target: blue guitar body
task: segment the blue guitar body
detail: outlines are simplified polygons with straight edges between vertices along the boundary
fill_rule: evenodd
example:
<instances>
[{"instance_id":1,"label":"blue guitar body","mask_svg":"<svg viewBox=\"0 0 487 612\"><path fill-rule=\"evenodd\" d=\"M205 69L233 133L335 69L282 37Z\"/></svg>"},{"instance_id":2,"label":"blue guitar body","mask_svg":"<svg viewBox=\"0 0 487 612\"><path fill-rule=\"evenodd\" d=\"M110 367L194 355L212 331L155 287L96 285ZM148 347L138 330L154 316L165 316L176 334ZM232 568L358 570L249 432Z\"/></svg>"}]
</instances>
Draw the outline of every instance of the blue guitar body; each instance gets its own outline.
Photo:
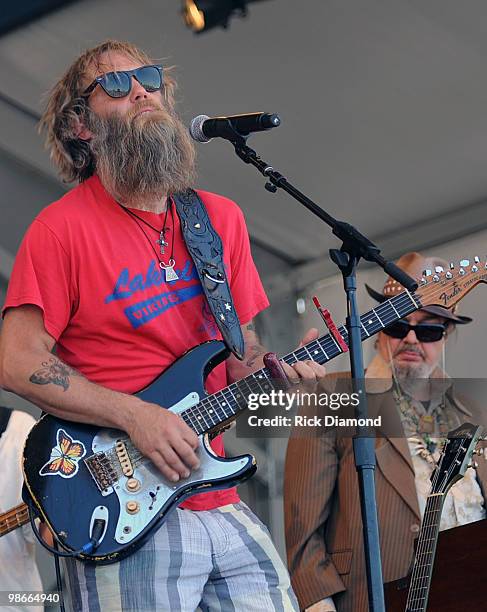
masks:
<instances>
[{"instance_id":1,"label":"blue guitar body","mask_svg":"<svg viewBox=\"0 0 487 612\"><path fill-rule=\"evenodd\" d=\"M78 551L89 542L95 520L99 519L105 527L99 545L93 553L77 553L79 559L105 564L116 562L138 549L161 524L170 511L189 496L211 490L228 488L250 477L256 470L255 460L250 454L229 459L216 456L210 447L208 433L199 435L200 445L198 453L202 465L188 477L175 484L166 479L152 463L141 456L124 432L70 422L45 414L32 429L26 441L23 466L26 488L40 514L47 523L64 549L71 552ZM178 414L198 404L206 395L204 382L209 372L227 357L228 352L222 342L212 341L197 346L182 357L137 395L144 400L159 404Z\"/></svg>"}]
</instances>

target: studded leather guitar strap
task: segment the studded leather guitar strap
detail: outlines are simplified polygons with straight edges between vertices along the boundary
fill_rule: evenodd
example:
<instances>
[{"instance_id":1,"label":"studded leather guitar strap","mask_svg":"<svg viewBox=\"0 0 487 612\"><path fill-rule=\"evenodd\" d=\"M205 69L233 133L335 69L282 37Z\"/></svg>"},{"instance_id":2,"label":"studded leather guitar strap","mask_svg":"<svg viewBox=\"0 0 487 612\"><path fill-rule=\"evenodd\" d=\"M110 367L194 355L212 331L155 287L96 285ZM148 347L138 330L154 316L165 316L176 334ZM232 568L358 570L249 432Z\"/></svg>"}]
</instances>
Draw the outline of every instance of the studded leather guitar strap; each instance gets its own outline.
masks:
<instances>
[{"instance_id":1,"label":"studded leather guitar strap","mask_svg":"<svg viewBox=\"0 0 487 612\"><path fill-rule=\"evenodd\" d=\"M223 260L223 245L221 239L211 224L206 208L198 195L194 190L189 189L185 192L177 194L174 197L177 212L181 222L182 234L191 257L194 263L211 311L226 345L238 359L242 359L244 352L244 341L238 317L234 305L225 271Z\"/></svg>"}]
</instances>

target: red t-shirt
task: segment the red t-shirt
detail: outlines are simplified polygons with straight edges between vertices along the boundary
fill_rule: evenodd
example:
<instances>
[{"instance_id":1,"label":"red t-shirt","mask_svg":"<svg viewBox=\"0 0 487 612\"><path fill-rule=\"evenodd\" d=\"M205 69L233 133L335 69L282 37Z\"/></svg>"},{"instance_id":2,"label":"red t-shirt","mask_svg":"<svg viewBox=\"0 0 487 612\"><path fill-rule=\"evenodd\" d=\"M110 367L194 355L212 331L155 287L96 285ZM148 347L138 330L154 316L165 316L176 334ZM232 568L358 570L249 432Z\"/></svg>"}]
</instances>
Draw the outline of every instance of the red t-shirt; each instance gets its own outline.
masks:
<instances>
[{"instance_id":1,"label":"red t-shirt","mask_svg":"<svg viewBox=\"0 0 487 612\"><path fill-rule=\"evenodd\" d=\"M25 304L34 304L42 309L46 331L56 340L58 357L81 372L91 381L121 392L134 393L145 387L188 349L210 339L222 339L209 310L197 274L182 237L179 218L174 209L174 227L169 213L166 254L161 259L169 259L174 231L174 260L179 279L166 283L150 241L158 252L157 233L125 212L106 191L97 176L93 176L42 211L27 231L16 258L3 310ZM245 324L269 304L251 256L249 240L242 212L234 202L221 196L199 191L212 223L223 242L225 266L240 324ZM210 509L239 500L234 488L192 496L183 506L197 510ZM208 377L206 387L211 394L227 385L225 364L219 364ZM135 210L136 214L158 229L164 225L164 215ZM222 436L218 436L211 445L220 456L224 454ZM137 224L143 227L150 242Z\"/></svg>"}]
</instances>

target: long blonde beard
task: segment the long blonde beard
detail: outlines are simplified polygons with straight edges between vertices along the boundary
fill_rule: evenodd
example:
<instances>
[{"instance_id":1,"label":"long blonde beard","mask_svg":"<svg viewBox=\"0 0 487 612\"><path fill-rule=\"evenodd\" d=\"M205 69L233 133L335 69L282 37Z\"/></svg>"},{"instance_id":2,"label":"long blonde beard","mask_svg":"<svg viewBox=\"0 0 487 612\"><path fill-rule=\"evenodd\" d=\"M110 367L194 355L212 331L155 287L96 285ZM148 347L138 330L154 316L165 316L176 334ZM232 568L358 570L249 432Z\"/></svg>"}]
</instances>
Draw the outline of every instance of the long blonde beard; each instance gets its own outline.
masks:
<instances>
[{"instance_id":1,"label":"long blonde beard","mask_svg":"<svg viewBox=\"0 0 487 612\"><path fill-rule=\"evenodd\" d=\"M103 118L91 113L87 122L88 127L94 136L90 144L96 160L96 170L105 187L118 201L135 203L183 191L194 184L195 176L195 150L185 127L176 115L163 109L158 109L131 119L115 115ZM136 106L132 115L138 111ZM141 108L148 105L141 103Z\"/></svg>"}]
</instances>

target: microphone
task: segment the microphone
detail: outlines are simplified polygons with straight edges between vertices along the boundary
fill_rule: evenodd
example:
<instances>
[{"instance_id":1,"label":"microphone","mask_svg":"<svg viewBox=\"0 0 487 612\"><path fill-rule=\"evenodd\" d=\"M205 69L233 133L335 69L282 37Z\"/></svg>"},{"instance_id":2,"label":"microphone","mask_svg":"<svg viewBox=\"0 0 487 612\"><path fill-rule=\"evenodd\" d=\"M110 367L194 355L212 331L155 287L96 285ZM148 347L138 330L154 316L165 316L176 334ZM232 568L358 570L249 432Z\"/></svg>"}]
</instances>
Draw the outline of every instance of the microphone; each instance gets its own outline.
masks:
<instances>
[{"instance_id":1,"label":"microphone","mask_svg":"<svg viewBox=\"0 0 487 612\"><path fill-rule=\"evenodd\" d=\"M230 140L236 140L238 136L247 136L251 133L270 129L279 126L281 122L280 117L276 114L258 112L256 113L211 118L206 115L199 115L192 120L189 130L192 138L199 142L209 142L212 138L219 137Z\"/></svg>"}]
</instances>

